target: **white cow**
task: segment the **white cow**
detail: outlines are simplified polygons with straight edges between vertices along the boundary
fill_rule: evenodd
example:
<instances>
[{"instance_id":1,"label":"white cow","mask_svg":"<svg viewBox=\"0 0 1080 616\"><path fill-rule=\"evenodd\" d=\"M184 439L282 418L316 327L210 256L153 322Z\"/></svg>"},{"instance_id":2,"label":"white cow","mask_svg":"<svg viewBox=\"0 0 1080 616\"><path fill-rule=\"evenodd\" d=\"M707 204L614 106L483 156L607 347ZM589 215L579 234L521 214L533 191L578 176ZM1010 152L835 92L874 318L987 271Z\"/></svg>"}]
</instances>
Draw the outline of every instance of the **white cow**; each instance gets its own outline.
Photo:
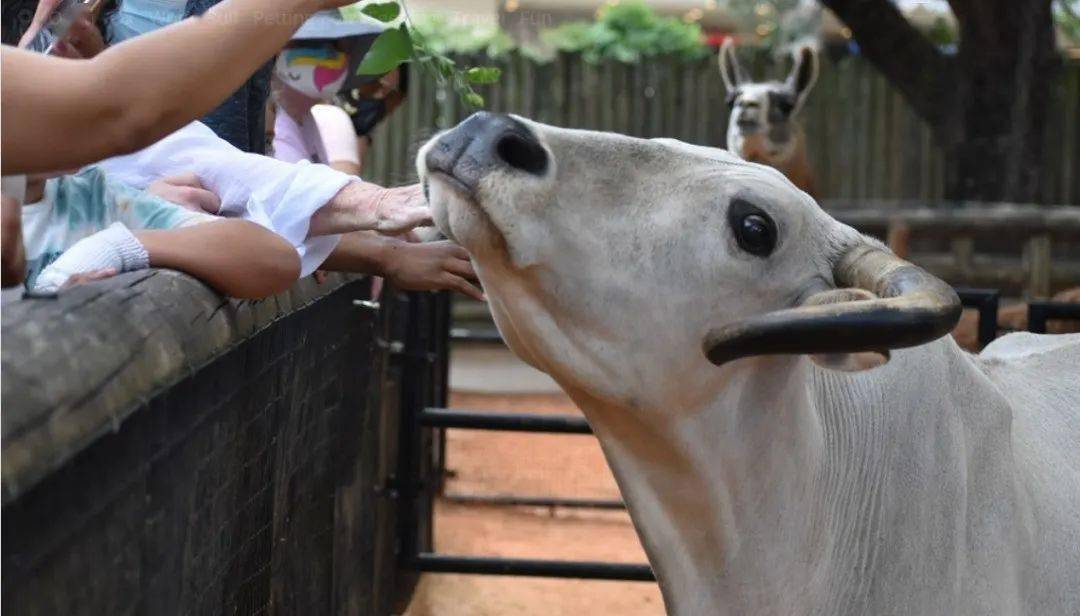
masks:
<instances>
[{"instance_id":1,"label":"white cow","mask_svg":"<svg viewBox=\"0 0 1080 616\"><path fill-rule=\"evenodd\" d=\"M554 128L511 117L478 114L423 146L417 161L440 229L471 252L502 336L518 355L555 378L585 413L606 452L672 614L1060 615L1080 613L1080 337L1013 334L975 356L962 352L946 334L960 313L957 297L947 285L887 252L882 245L831 218L778 172L717 150L675 142Z\"/></svg>"}]
</instances>

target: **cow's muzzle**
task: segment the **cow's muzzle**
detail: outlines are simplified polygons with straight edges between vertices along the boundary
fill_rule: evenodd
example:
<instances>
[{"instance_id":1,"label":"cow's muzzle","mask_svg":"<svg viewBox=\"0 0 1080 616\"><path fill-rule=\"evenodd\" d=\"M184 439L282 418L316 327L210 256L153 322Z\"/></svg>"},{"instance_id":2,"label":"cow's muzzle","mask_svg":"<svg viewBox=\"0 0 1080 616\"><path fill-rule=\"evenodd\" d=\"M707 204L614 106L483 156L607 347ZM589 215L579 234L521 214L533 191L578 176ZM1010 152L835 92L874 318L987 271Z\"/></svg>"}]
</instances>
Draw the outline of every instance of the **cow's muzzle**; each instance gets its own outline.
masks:
<instances>
[{"instance_id":1,"label":"cow's muzzle","mask_svg":"<svg viewBox=\"0 0 1080 616\"><path fill-rule=\"evenodd\" d=\"M548 154L534 134L521 122L509 116L478 111L456 127L440 136L426 154L425 165L429 172L443 174L459 187L471 193L475 192L481 179L494 170L511 170L540 176L545 174L549 166Z\"/></svg>"}]
</instances>

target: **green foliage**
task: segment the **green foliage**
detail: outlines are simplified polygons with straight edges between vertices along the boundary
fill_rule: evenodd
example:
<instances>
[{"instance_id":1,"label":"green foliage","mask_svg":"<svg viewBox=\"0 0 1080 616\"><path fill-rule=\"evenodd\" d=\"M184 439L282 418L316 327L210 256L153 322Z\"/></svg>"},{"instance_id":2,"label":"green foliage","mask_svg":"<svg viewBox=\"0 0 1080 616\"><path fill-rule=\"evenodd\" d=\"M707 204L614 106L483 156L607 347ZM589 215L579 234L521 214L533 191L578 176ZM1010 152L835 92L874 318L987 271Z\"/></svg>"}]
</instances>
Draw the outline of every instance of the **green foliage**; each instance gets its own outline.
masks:
<instances>
[{"instance_id":1,"label":"green foliage","mask_svg":"<svg viewBox=\"0 0 1080 616\"><path fill-rule=\"evenodd\" d=\"M501 75L500 69L492 67L471 67L463 70L458 68L453 60L447 56L448 50L439 48L427 35L412 24L403 0L384 2L361 2L340 9L343 18L352 20L370 18L385 23L395 22L405 12L405 19L395 28L388 28L377 37L357 68L357 75L380 75L390 72L403 63L410 62L430 73L441 84L450 86L464 103L474 108L484 106L484 98L474 90L473 85L486 85L496 83Z\"/></svg>"},{"instance_id":2,"label":"green foliage","mask_svg":"<svg viewBox=\"0 0 1080 616\"><path fill-rule=\"evenodd\" d=\"M361 9L362 14L366 15L381 22L387 23L396 20L400 14L400 6L395 2L384 2L380 3L374 3L366 5Z\"/></svg>"},{"instance_id":3,"label":"green foliage","mask_svg":"<svg viewBox=\"0 0 1080 616\"><path fill-rule=\"evenodd\" d=\"M475 85L488 85L497 83L501 76L501 69L494 67L474 67L467 70L465 74L468 82Z\"/></svg>"},{"instance_id":4,"label":"green foliage","mask_svg":"<svg viewBox=\"0 0 1080 616\"><path fill-rule=\"evenodd\" d=\"M427 13L416 16L413 23L413 28L421 33L429 49L439 54L483 54L495 58L505 55L514 49L515 45L511 37L495 24L477 24L453 19L442 13Z\"/></svg>"},{"instance_id":5,"label":"green foliage","mask_svg":"<svg viewBox=\"0 0 1080 616\"><path fill-rule=\"evenodd\" d=\"M541 33L541 41L557 50L581 53L586 61L594 63L609 59L632 64L644 57L660 55L670 55L688 60L702 57L707 53L700 26L695 23L687 23L675 18L659 16L648 6L640 2L622 2L602 8L596 22L571 22Z\"/></svg>"},{"instance_id":6,"label":"green foliage","mask_svg":"<svg viewBox=\"0 0 1080 616\"><path fill-rule=\"evenodd\" d=\"M1054 22L1063 34L1072 44L1080 44L1080 3L1076 0L1058 0L1054 3L1053 12Z\"/></svg>"},{"instance_id":7,"label":"green foliage","mask_svg":"<svg viewBox=\"0 0 1080 616\"><path fill-rule=\"evenodd\" d=\"M408 29L404 23L397 28L390 28L384 31L377 37L357 68L357 75L382 75L391 71L402 63L407 61L412 57L414 50L413 42Z\"/></svg>"},{"instance_id":8,"label":"green foliage","mask_svg":"<svg viewBox=\"0 0 1080 616\"><path fill-rule=\"evenodd\" d=\"M936 45L943 46L955 44L958 40L958 36L955 30L946 19L939 17L933 21L931 28L926 33L927 38Z\"/></svg>"}]
</instances>

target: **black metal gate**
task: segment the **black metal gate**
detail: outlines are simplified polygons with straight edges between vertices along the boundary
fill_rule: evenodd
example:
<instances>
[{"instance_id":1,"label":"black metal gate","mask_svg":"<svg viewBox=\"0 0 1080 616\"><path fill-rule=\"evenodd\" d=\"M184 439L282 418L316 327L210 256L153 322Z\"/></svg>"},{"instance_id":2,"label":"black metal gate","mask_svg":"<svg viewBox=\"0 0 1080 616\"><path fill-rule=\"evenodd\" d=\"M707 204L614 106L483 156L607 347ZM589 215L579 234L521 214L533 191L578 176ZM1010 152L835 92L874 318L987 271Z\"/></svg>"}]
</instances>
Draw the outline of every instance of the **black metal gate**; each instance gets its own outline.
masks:
<instances>
[{"instance_id":1,"label":"black metal gate","mask_svg":"<svg viewBox=\"0 0 1080 616\"><path fill-rule=\"evenodd\" d=\"M447 408L449 350L451 341L502 343L495 330L450 329L450 294L410 294L410 321L415 329L404 334L405 346L398 352L414 369L406 371L415 377L410 397L402 402L401 478L398 482L403 510L400 541L401 561L414 572L503 575L634 581L655 581L650 565L609 562L505 558L443 554L431 550L433 533L432 498L441 491L445 464L445 429L464 429L588 435L593 433L584 418L574 415L504 413ZM486 495L450 494L445 497L456 502L481 502L486 504L613 509L626 508L620 500L559 498L509 495L492 496ZM986 289L957 288L963 306L978 310L978 341L981 348L990 343L998 334L999 291ZM1045 332L1047 319L1080 319L1080 304L1039 301L1029 303L1029 331ZM415 452L423 451L424 439L434 439L431 459L418 459Z\"/></svg>"}]
</instances>

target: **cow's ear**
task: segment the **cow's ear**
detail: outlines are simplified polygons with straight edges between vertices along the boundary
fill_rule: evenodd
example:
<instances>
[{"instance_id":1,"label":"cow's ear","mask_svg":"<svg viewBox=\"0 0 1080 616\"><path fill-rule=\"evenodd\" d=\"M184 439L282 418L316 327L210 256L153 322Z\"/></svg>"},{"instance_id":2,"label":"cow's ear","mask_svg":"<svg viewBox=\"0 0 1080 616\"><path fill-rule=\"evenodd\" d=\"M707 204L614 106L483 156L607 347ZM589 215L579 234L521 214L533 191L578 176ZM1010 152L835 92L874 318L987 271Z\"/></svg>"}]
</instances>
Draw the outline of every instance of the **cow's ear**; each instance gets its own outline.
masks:
<instances>
[{"instance_id":1,"label":"cow's ear","mask_svg":"<svg viewBox=\"0 0 1080 616\"><path fill-rule=\"evenodd\" d=\"M890 357L888 349L877 351L867 351L843 353L814 354L810 356L811 361L820 366L828 369L847 372L857 372L877 367L886 364ZM813 294L802 305L821 305L853 301L869 300L878 297L868 291L852 288L834 289Z\"/></svg>"},{"instance_id":2,"label":"cow's ear","mask_svg":"<svg viewBox=\"0 0 1080 616\"><path fill-rule=\"evenodd\" d=\"M735 53L735 44L731 38L726 38L721 47L718 60L719 62L720 73L726 88L729 93L735 92L738 86L746 81L745 75Z\"/></svg>"},{"instance_id":3,"label":"cow's ear","mask_svg":"<svg viewBox=\"0 0 1080 616\"><path fill-rule=\"evenodd\" d=\"M796 101L792 113L799 112L809 92L816 81L819 69L817 52L809 45L798 48L795 52L793 68L786 81L787 85L795 95Z\"/></svg>"}]
</instances>

